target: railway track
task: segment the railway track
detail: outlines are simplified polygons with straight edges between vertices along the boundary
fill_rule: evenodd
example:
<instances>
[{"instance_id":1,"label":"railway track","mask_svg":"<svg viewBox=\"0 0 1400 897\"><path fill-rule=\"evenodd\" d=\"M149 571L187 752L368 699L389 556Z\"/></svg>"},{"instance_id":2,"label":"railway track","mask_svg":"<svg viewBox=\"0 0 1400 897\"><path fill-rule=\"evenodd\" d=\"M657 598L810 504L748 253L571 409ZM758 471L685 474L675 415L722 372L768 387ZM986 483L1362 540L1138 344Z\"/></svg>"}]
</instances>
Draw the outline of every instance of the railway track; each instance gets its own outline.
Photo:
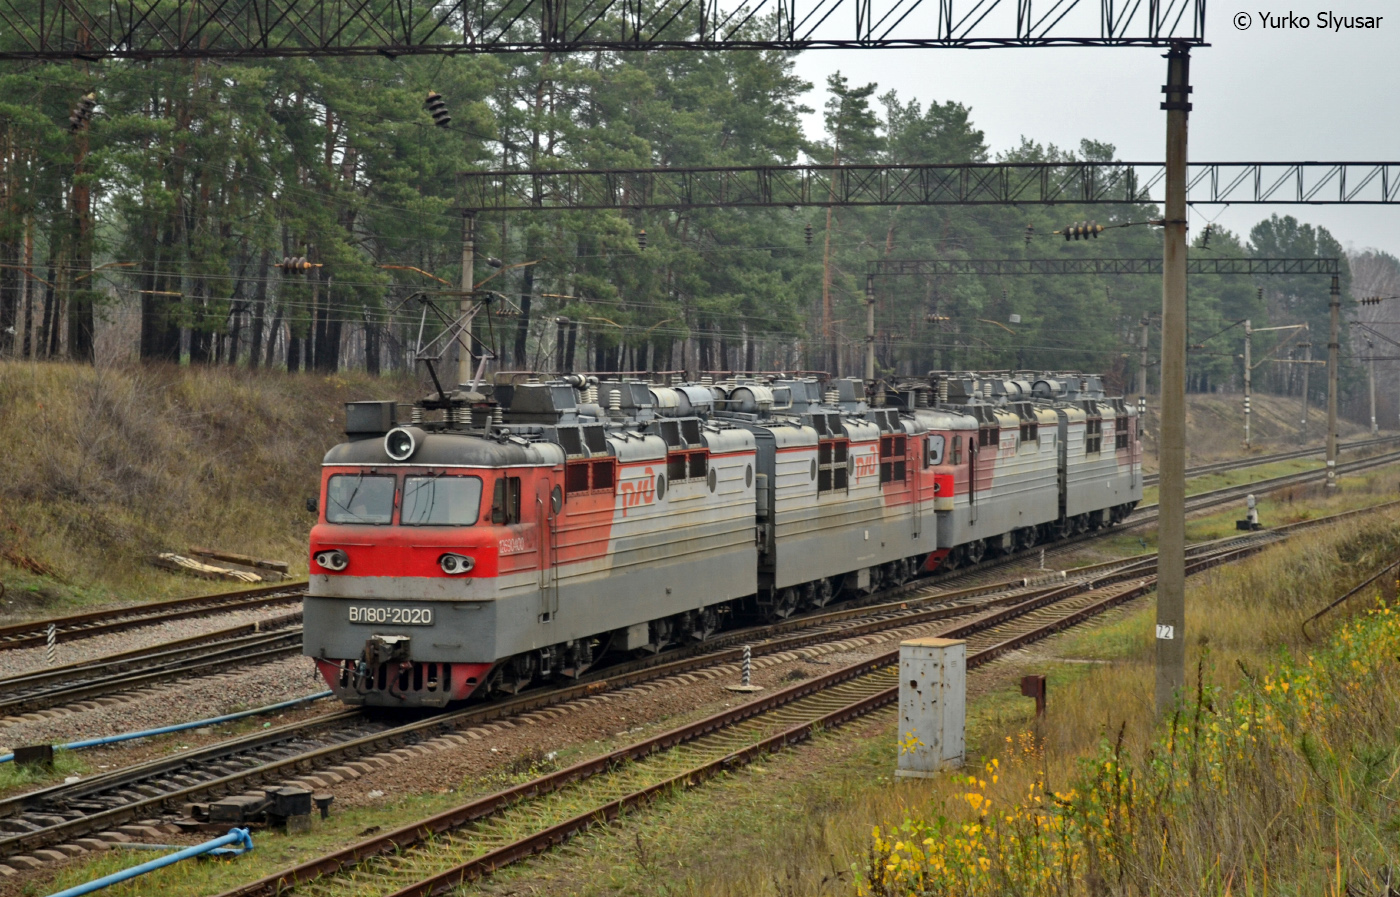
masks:
<instances>
[{"instance_id":1,"label":"railway track","mask_svg":"<svg viewBox=\"0 0 1400 897\"><path fill-rule=\"evenodd\" d=\"M1283 461L1317 456L1325 453L1326 449L1325 445L1312 447L1250 458L1216 462L1187 468L1185 473L1187 478L1197 477L1214 473L1224 472ZM1338 444L1338 451L1353 451L1390 444L1400 440L1400 435L1396 435ZM1159 474L1149 474L1144 476L1144 486L1158 485Z\"/></svg>"},{"instance_id":2,"label":"railway track","mask_svg":"<svg viewBox=\"0 0 1400 897\"><path fill-rule=\"evenodd\" d=\"M1294 473L1196 494L1187 497L1185 506L1187 513L1197 511L1236 499L1241 499L1250 494L1262 494L1295 485L1326 480L1326 469L1319 469ZM1338 476L1349 473L1355 473L1400 462L1400 451L1338 464L1335 469ZM1140 505L1121 525L1126 528L1149 524L1158 519L1158 504Z\"/></svg>"},{"instance_id":3,"label":"railway track","mask_svg":"<svg viewBox=\"0 0 1400 897\"><path fill-rule=\"evenodd\" d=\"M260 625L248 625L88 662L11 677L0 683L0 719L96 697L116 694L177 679L185 680L233 668L253 665L300 654L302 645L301 615L298 611Z\"/></svg>"},{"instance_id":4,"label":"railway track","mask_svg":"<svg viewBox=\"0 0 1400 897\"><path fill-rule=\"evenodd\" d=\"M67 640L129 630L175 620L228 611L258 609L299 601L305 593L305 583L283 583L278 585L178 599L120 608L96 611L0 627L0 650L33 647L46 644L47 628L54 625L58 639Z\"/></svg>"},{"instance_id":5,"label":"railway track","mask_svg":"<svg viewBox=\"0 0 1400 897\"><path fill-rule=\"evenodd\" d=\"M885 592L886 603L848 608L727 634L723 643L700 646L693 655L640 662L561 689L542 690L505 702L468 708L396 726L366 717L356 710L342 710L161 759L0 801L0 857L36 850L128 824L162 816L189 802L216 799L341 764L608 690L615 690L697 669L738 662L747 641L757 656L878 632L924 627L938 622L991 613L1014 616L1036 610L1035 603L1045 604L1137 576L1156 558L1146 557L1103 562L1074 570L1069 581L1059 573L1048 574L1050 586L1019 577L949 589L921 581ZM1193 559L1232 547L1254 551L1281 537L1275 531L1249 534L1190 549ZM1337 518L1321 518L1305 525L1318 525Z\"/></svg>"},{"instance_id":6,"label":"railway track","mask_svg":"<svg viewBox=\"0 0 1400 897\"><path fill-rule=\"evenodd\" d=\"M493 794L477 797L458 807L326 855L225 893L222 897L272 897L295 891L321 897L347 897L371 894L420 897L446 893L474 879L541 852L673 790L694 788L717 774L898 701L898 649L797 684L736 707ZM968 669L973 669L1147 593L1155 587L1155 559L1145 559L1086 589L1077 583L1051 587L993 609L968 609L937 633L943 637L968 639ZM1256 552L1273 540L1241 537L1199 552L1187 565L1190 573Z\"/></svg>"}]
</instances>

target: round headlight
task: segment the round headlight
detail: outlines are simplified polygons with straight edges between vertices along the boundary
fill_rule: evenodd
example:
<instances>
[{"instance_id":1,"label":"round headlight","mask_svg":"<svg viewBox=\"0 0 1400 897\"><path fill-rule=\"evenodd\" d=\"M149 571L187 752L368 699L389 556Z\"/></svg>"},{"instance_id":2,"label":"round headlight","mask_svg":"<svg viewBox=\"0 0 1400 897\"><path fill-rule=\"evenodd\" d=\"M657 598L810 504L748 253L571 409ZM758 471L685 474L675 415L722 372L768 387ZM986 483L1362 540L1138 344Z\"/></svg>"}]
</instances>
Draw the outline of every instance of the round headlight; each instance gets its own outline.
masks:
<instances>
[{"instance_id":1,"label":"round headlight","mask_svg":"<svg viewBox=\"0 0 1400 897\"><path fill-rule=\"evenodd\" d=\"M403 428L396 428L388 433L385 438L385 449L390 458L396 461L405 461L413 454L417 446L413 433Z\"/></svg>"},{"instance_id":2,"label":"round headlight","mask_svg":"<svg viewBox=\"0 0 1400 897\"><path fill-rule=\"evenodd\" d=\"M336 572L344 571L348 566L348 557L344 551L337 549L318 552L315 556L316 563L323 568Z\"/></svg>"},{"instance_id":3,"label":"round headlight","mask_svg":"<svg viewBox=\"0 0 1400 897\"><path fill-rule=\"evenodd\" d=\"M474 558L453 554L445 554L440 557L439 563L442 570L449 575L455 575L468 572L474 568Z\"/></svg>"}]
</instances>

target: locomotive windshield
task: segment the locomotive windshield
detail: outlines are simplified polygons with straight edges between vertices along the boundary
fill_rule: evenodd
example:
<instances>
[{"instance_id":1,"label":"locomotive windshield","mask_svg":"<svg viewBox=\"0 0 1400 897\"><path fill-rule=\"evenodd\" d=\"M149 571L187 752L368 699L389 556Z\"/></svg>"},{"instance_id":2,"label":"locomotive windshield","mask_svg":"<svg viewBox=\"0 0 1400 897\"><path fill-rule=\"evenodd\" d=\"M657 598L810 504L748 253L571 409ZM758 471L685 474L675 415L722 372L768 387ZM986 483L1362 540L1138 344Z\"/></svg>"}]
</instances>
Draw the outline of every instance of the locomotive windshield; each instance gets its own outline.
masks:
<instances>
[{"instance_id":1,"label":"locomotive windshield","mask_svg":"<svg viewBox=\"0 0 1400 897\"><path fill-rule=\"evenodd\" d=\"M482 483L478 477L446 477L408 476L405 481L401 524L407 526L434 525L470 525L476 522L480 507Z\"/></svg>"},{"instance_id":2,"label":"locomotive windshield","mask_svg":"<svg viewBox=\"0 0 1400 897\"><path fill-rule=\"evenodd\" d=\"M326 518L329 523L340 524L365 524L380 525L392 523L396 479L391 476L369 476L358 474L342 474L330 477L327 493Z\"/></svg>"}]
</instances>

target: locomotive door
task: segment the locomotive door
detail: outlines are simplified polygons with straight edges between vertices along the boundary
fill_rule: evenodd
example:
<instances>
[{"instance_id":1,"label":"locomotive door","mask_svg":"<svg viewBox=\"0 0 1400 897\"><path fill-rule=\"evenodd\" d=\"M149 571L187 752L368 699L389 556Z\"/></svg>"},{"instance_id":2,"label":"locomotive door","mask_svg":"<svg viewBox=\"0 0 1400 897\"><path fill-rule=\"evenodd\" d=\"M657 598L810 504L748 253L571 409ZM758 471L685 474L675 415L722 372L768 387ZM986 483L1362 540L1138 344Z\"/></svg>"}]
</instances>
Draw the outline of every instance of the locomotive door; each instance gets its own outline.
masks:
<instances>
[{"instance_id":1,"label":"locomotive door","mask_svg":"<svg viewBox=\"0 0 1400 897\"><path fill-rule=\"evenodd\" d=\"M539 559L540 621L547 622L553 620L559 609L559 588L557 562L557 517L559 509L554 493L561 491L558 486L553 486L547 478L541 476L536 482L536 499L537 531L539 535Z\"/></svg>"}]
</instances>

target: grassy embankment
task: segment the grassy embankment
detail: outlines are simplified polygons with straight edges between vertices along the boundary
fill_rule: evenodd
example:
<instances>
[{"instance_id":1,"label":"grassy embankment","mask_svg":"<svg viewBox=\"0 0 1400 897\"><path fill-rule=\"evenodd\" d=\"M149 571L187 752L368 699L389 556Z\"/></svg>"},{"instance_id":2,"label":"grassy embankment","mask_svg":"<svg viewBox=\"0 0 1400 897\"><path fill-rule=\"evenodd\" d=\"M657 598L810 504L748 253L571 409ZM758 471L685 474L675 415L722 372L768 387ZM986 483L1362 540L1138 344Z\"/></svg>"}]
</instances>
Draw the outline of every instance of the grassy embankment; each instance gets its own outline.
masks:
<instances>
[{"instance_id":1,"label":"grassy embankment","mask_svg":"<svg viewBox=\"0 0 1400 897\"><path fill-rule=\"evenodd\" d=\"M163 572L147 565L150 554L202 545L289 561L297 572L305 573L305 539L312 521L303 501L315 493L322 453L341 438L345 400L410 396L411 383L358 375L292 375L221 368L109 367L0 362L0 427L7 444L0 456L0 580L8 588L0 617L72 612L87 604L156 599L233 587Z\"/></svg>"}]
</instances>

